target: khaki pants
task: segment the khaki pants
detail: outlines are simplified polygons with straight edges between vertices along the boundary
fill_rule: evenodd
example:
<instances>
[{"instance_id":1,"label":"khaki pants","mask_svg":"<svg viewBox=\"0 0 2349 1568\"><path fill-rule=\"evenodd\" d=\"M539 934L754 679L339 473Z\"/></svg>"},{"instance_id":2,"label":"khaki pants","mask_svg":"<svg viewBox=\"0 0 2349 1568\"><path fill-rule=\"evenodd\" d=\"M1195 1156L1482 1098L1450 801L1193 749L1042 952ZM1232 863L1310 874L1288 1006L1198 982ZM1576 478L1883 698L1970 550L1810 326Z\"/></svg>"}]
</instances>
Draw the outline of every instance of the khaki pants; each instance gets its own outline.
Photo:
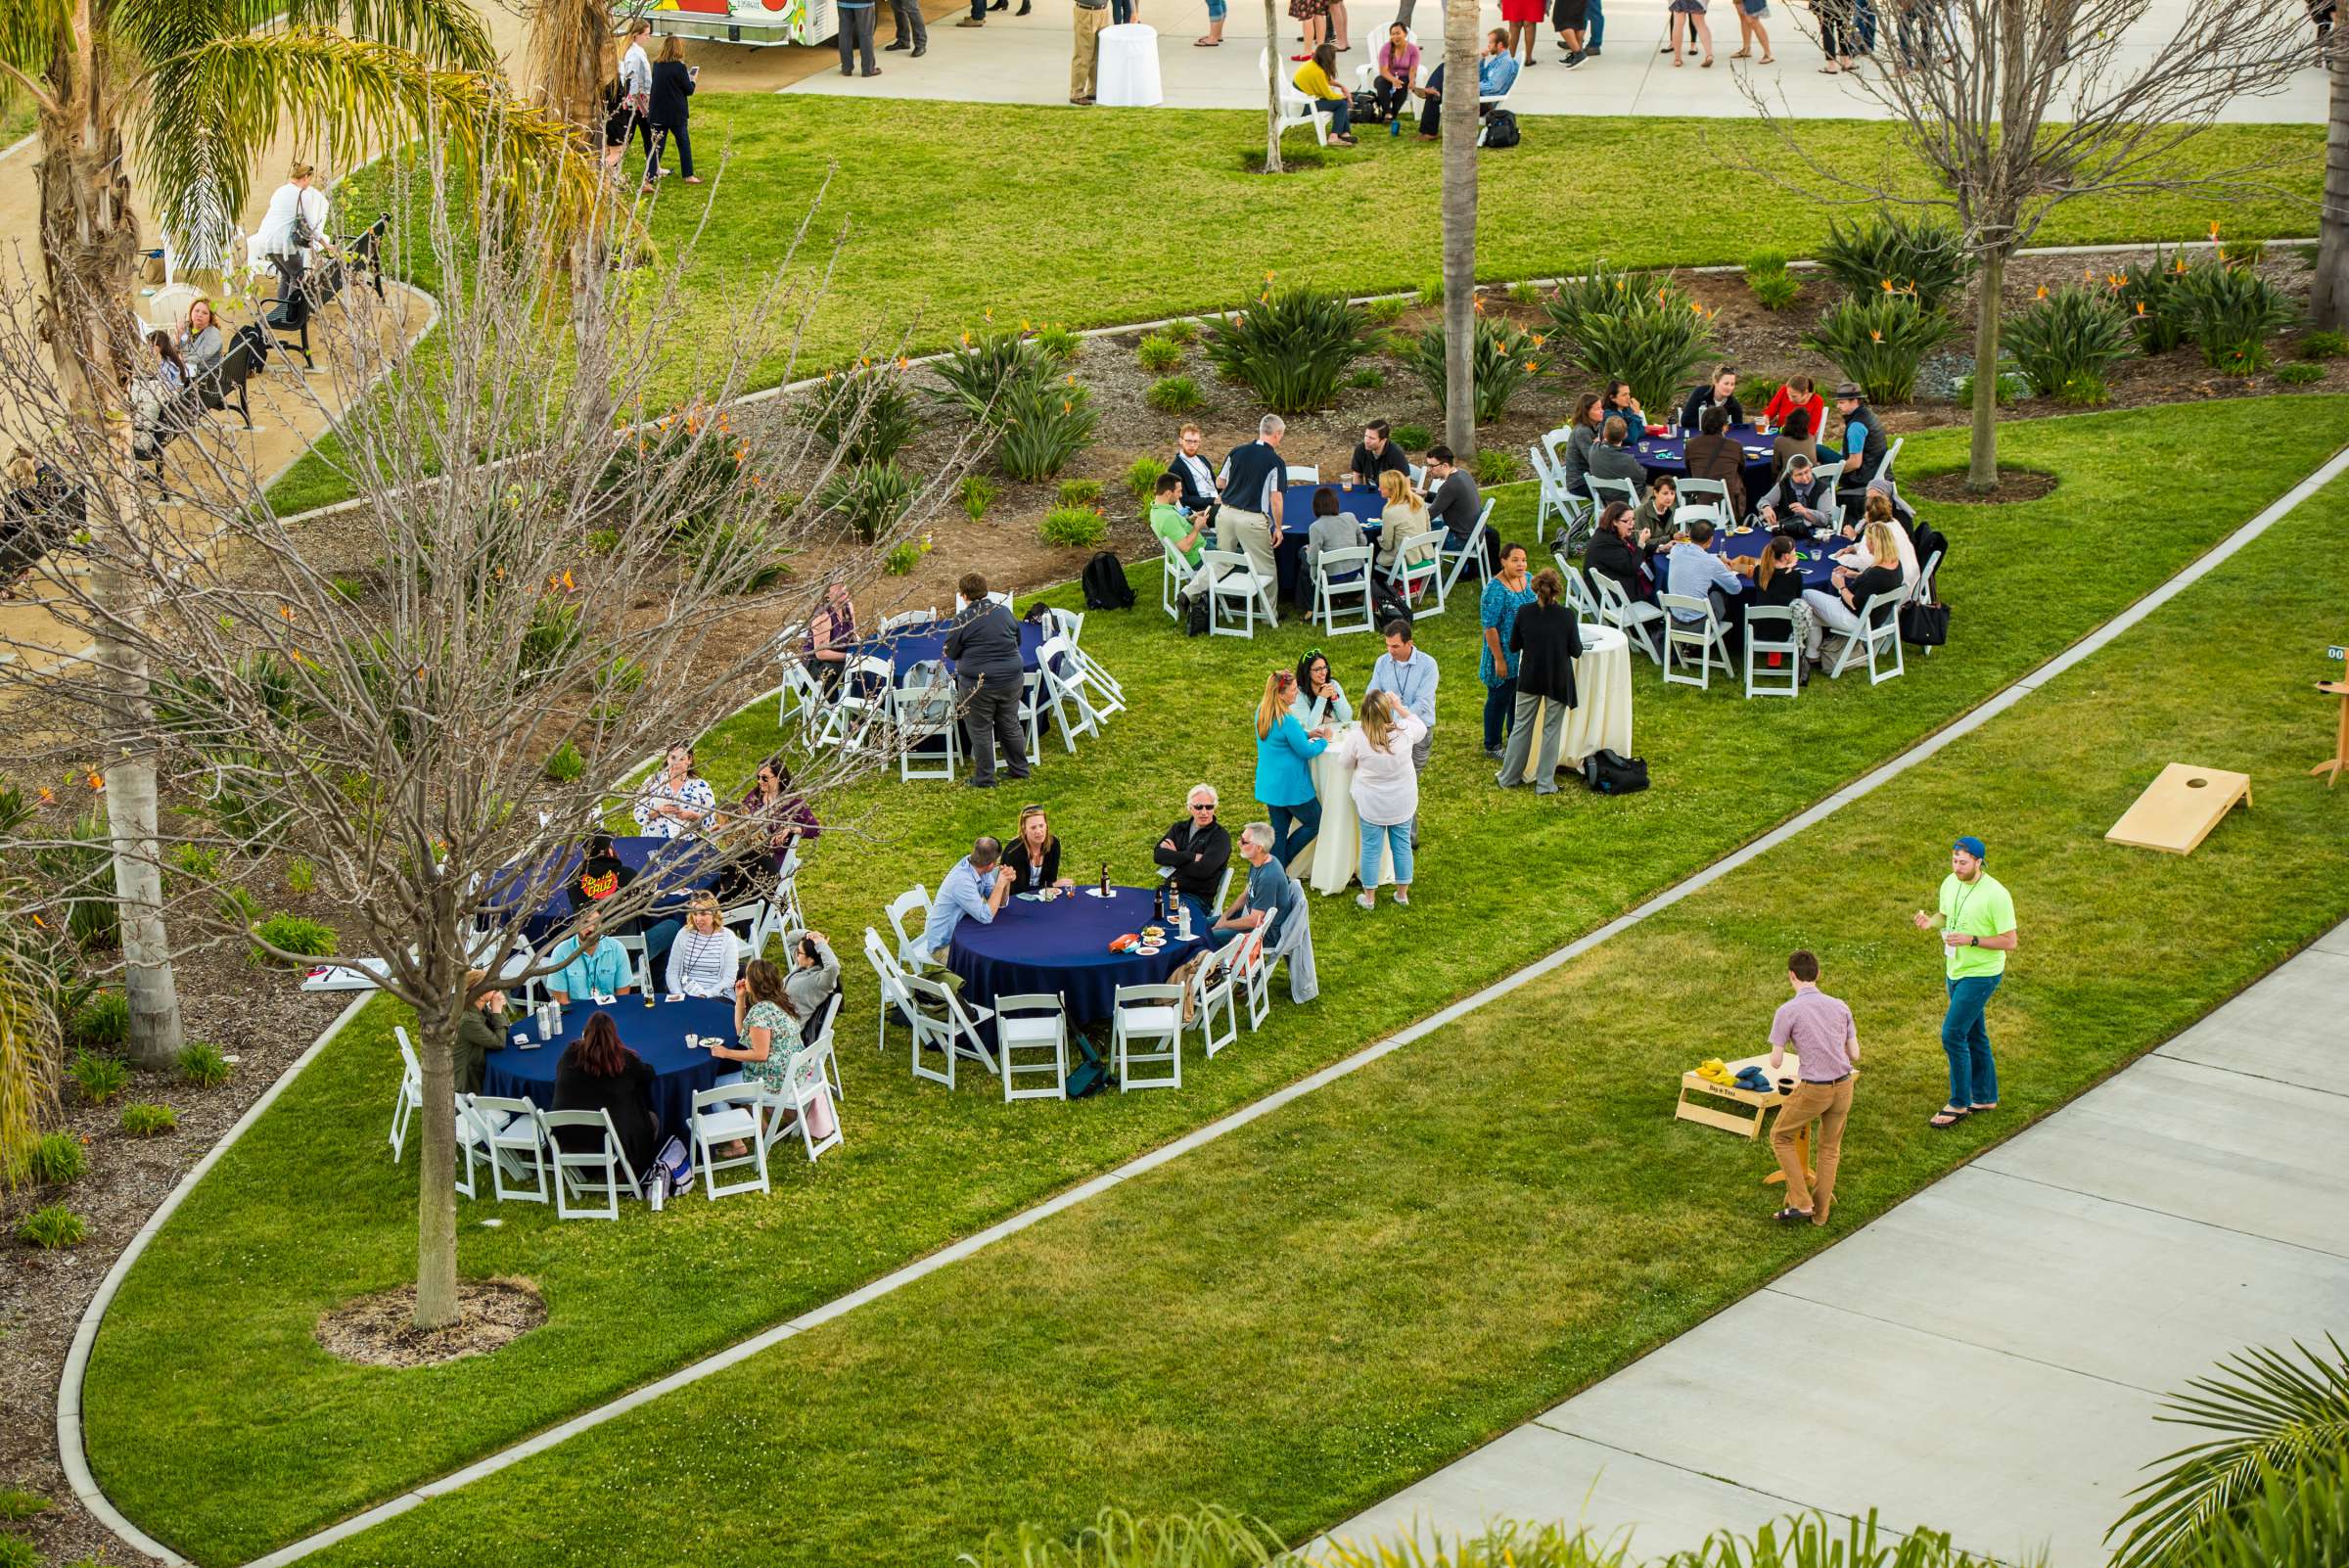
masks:
<instances>
[{"instance_id":1,"label":"khaki pants","mask_svg":"<svg viewBox=\"0 0 2349 1568\"><path fill-rule=\"evenodd\" d=\"M1226 504L1219 510L1218 538L1220 548L1243 554L1254 572L1268 582L1276 584L1277 575L1274 540L1268 516ZM1277 604L1278 594L1276 586L1267 588L1266 599Z\"/></svg>"},{"instance_id":2,"label":"khaki pants","mask_svg":"<svg viewBox=\"0 0 2349 1568\"><path fill-rule=\"evenodd\" d=\"M1844 1127L1850 1111L1854 1079L1847 1077L1833 1084L1800 1083L1782 1104L1770 1140L1786 1178L1787 1207L1811 1212L1813 1224L1824 1225L1830 1211ZM1794 1143L1798 1132L1816 1120L1819 1130L1812 1152L1817 1174L1815 1184L1808 1176Z\"/></svg>"},{"instance_id":3,"label":"khaki pants","mask_svg":"<svg viewBox=\"0 0 2349 1568\"><path fill-rule=\"evenodd\" d=\"M1112 23L1107 5L1092 9L1081 4L1074 8L1074 33L1070 95L1072 100L1093 98L1097 84L1098 33Z\"/></svg>"}]
</instances>

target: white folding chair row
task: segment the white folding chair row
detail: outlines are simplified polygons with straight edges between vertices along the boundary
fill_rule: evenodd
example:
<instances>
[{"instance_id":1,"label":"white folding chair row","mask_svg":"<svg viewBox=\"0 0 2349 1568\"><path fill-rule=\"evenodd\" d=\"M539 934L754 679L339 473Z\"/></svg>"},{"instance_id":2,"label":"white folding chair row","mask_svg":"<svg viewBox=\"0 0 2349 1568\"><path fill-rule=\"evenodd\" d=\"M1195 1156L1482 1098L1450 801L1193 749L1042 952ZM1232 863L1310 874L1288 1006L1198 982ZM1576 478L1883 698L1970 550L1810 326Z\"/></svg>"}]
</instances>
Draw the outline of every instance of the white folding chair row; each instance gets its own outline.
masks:
<instances>
[{"instance_id":1,"label":"white folding chair row","mask_svg":"<svg viewBox=\"0 0 2349 1568\"><path fill-rule=\"evenodd\" d=\"M1664 632L1663 674L1666 683L1681 683L1709 690L1709 675L1716 668L1733 679L1738 671L1728 654L1724 625L1716 619L1711 599L1665 593L1658 595L1664 615L1660 623ZM1695 649L1695 674L1686 673L1686 650Z\"/></svg>"},{"instance_id":2,"label":"white folding chair row","mask_svg":"<svg viewBox=\"0 0 2349 1568\"><path fill-rule=\"evenodd\" d=\"M1367 545L1322 551L1316 558L1313 577L1314 595L1313 617L1330 636L1356 630L1376 631L1371 591L1372 548ZM1351 611L1340 621L1340 602L1349 600L1359 615L1359 623Z\"/></svg>"},{"instance_id":3,"label":"white folding chair row","mask_svg":"<svg viewBox=\"0 0 2349 1568\"><path fill-rule=\"evenodd\" d=\"M1651 603L1632 601L1618 581L1602 573L1588 576L1589 585L1595 591L1601 621L1624 631L1632 644L1661 666L1664 656L1663 644L1654 624L1664 619L1664 612Z\"/></svg>"},{"instance_id":4,"label":"white folding chair row","mask_svg":"<svg viewBox=\"0 0 2349 1568\"><path fill-rule=\"evenodd\" d=\"M1245 555L1231 551L1212 550L1203 552L1200 572L1210 576L1209 633L1253 638L1255 624L1260 616L1268 627L1277 623L1277 576L1256 574ZM1238 605L1240 622L1236 628L1226 627L1221 619L1225 605Z\"/></svg>"},{"instance_id":5,"label":"white folding chair row","mask_svg":"<svg viewBox=\"0 0 2349 1568\"><path fill-rule=\"evenodd\" d=\"M1058 993L1018 993L999 995L994 1000L996 1045L1005 1103L1023 1099L1065 1099L1069 1050L1065 996Z\"/></svg>"},{"instance_id":6,"label":"white folding chair row","mask_svg":"<svg viewBox=\"0 0 2349 1568\"><path fill-rule=\"evenodd\" d=\"M456 1136L463 1163L463 1174L456 1183L457 1191L470 1198L478 1192L473 1169L478 1159L489 1166L494 1195L497 1199L546 1203L549 1199L549 1138L544 1129L543 1114L527 1099L459 1094L455 1095ZM532 1184L527 1189L519 1183L526 1171Z\"/></svg>"}]
</instances>

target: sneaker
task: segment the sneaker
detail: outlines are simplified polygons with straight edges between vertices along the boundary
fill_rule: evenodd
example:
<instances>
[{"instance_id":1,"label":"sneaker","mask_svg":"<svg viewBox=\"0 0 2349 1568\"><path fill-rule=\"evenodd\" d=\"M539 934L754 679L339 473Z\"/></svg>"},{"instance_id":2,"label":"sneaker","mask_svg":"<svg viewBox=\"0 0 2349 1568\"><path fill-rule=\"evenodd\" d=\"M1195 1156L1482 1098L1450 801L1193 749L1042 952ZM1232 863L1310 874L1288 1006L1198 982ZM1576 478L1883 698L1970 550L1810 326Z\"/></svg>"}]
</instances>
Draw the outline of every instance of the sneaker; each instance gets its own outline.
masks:
<instances>
[{"instance_id":1,"label":"sneaker","mask_svg":"<svg viewBox=\"0 0 2349 1568\"><path fill-rule=\"evenodd\" d=\"M1396 904L1408 907L1410 901L1407 892L1400 890L1393 895L1393 900Z\"/></svg>"},{"instance_id":2,"label":"sneaker","mask_svg":"<svg viewBox=\"0 0 2349 1568\"><path fill-rule=\"evenodd\" d=\"M1375 909L1375 897L1368 892L1358 895L1355 900L1359 907L1367 911Z\"/></svg>"},{"instance_id":3,"label":"sneaker","mask_svg":"<svg viewBox=\"0 0 2349 1568\"><path fill-rule=\"evenodd\" d=\"M1573 51L1566 56L1562 63L1565 69L1572 69L1583 64L1589 57L1589 53L1585 51Z\"/></svg>"},{"instance_id":4,"label":"sneaker","mask_svg":"<svg viewBox=\"0 0 2349 1568\"><path fill-rule=\"evenodd\" d=\"M1500 761L1504 760L1504 750L1498 746L1489 746L1485 748L1486 756L1496 761Z\"/></svg>"},{"instance_id":5,"label":"sneaker","mask_svg":"<svg viewBox=\"0 0 2349 1568\"><path fill-rule=\"evenodd\" d=\"M1587 46L1584 52L1589 58L1597 58L1602 54L1599 45L1591 44Z\"/></svg>"}]
</instances>

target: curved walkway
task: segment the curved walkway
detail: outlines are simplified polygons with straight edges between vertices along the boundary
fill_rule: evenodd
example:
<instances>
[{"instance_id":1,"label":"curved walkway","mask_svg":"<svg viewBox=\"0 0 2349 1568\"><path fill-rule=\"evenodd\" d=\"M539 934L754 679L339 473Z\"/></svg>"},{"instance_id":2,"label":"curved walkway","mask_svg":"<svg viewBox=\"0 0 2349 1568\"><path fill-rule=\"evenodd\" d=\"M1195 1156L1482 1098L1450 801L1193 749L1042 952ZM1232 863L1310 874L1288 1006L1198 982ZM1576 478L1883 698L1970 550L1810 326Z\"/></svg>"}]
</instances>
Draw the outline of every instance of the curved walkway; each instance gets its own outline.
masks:
<instances>
[{"instance_id":1,"label":"curved walkway","mask_svg":"<svg viewBox=\"0 0 2349 1568\"><path fill-rule=\"evenodd\" d=\"M2262 512L2145 597L2061 654L2021 677L1938 732L1718 862L1659 894L1625 915L1420 1022L1205 1127L812 1310L422 1487L418 1487L253 1561L253 1568L291 1563L504 1469L905 1286L1227 1134L1369 1065L1528 984L1687 897L1886 784L2028 697L2041 685L2104 647L2268 530L2349 466L2346 448ZM118 1261L85 1314L66 1367L59 1403L59 1442L69 1474L84 1505L138 1549L175 1564L184 1561L136 1529L109 1504L88 1471L80 1424L79 1384L97 1328L116 1287L161 1223L203 1174L300 1070L299 1062L183 1181Z\"/></svg>"}]
</instances>

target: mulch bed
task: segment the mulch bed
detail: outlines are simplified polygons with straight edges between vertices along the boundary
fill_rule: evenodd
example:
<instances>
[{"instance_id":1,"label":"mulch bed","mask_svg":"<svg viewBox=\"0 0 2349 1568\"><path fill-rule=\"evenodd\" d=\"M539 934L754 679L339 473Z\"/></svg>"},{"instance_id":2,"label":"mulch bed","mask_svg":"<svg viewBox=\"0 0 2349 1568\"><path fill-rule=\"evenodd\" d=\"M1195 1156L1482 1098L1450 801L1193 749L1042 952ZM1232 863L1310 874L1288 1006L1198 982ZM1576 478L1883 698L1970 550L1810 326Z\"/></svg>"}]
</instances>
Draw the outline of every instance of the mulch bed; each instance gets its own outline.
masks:
<instances>
[{"instance_id":1,"label":"mulch bed","mask_svg":"<svg viewBox=\"0 0 2349 1568\"><path fill-rule=\"evenodd\" d=\"M1970 504L2016 504L2041 500L2057 488L2056 477L2044 472L2001 465L1998 488L1987 494L1976 494L1966 490L1966 472L1962 469L1927 475L1900 485L1903 495L1908 498Z\"/></svg>"},{"instance_id":2,"label":"mulch bed","mask_svg":"<svg viewBox=\"0 0 2349 1568\"><path fill-rule=\"evenodd\" d=\"M459 1280L459 1321L437 1330L417 1329L411 1321L418 1294L413 1286L404 1286L355 1299L321 1316L314 1335L323 1349L343 1360L369 1365L402 1368L432 1365L495 1351L543 1323L548 1314L536 1287L525 1279Z\"/></svg>"}]
</instances>

